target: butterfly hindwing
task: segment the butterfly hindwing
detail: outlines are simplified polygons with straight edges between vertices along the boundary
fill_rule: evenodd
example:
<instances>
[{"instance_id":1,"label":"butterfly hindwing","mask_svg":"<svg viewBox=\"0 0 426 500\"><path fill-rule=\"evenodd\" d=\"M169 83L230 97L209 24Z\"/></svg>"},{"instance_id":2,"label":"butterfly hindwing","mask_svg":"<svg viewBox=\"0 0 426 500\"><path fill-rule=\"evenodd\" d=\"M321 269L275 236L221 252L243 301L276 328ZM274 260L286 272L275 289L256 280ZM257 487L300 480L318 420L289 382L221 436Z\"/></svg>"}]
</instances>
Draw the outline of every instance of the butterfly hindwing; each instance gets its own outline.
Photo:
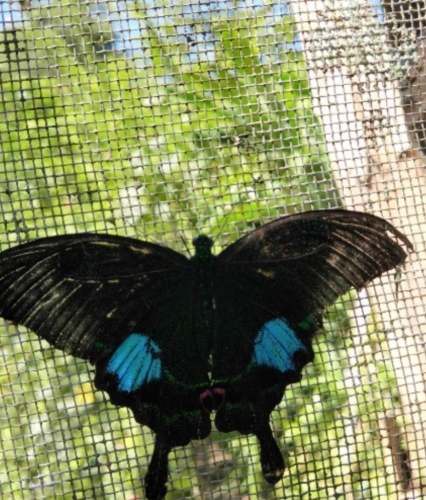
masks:
<instances>
[{"instance_id":1,"label":"butterfly hindwing","mask_svg":"<svg viewBox=\"0 0 426 500\"><path fill-rule=\"evenodd\" d=\"M141 320L133 325L131 334L127 336L110 355L97 362L95 383L98 388L108 392L114 404L128 407L132 409L138 422L147 425L157 434L168 434L168 440L172 446L186 445L192 439L199 439L208 435L210 428L210 421L202 410L197 397L210 386L208 375L208 350L203 341L205 337L198 312L200 308L191 291L187 280L182 280L179 292L171 299L161 304Z\"/></svg>"},{"instance_id":2,"label":"butterfly hindwing","mask_svg":"<svg viewBox=\"0 0 426 500\"><path fill-rule=\"evenodd\" d=\"M311 339L321 324L321 312L341 295L353 288L360 289L376 277L402 263L407 255L396 240L402 240L408 247L413 248L407 238L385 221L369 214L337 210L309 212L281 218L254 231L228 247L217 258L216 310L217 322L213 351L213 384L226 389L226 403L219 408L216 418L217 429L227 432L236 430L245 434L254 433L260 440L262 469L267 480L274 484L283 474L283 463L269 427L270 413L280 401L287 385L300 379L302 368L313 359Z\"/></svg>"},{"instance_id":3,"label":"butterfly hindwing","mask_svg":"<svg viewBox=\"0 0 426 500\"><path fill-rule=\"evenodd\" d=\"M269 315L254 302L248 302L247 298L253 291L248 288L236 291L237 285L228 289L228 293L240 298L231 303L226 300L217 298L217 343L214 344L212 377L214 386L222 388L226 391L226 401L218 410L215 419L217 429L223 432L237 431L243 434L255 434L260 441L262 470L267 481L274 484L282 477L284 466L282 455L273 437L269 424L270 414L282 398L285 388L290 384L301 380L301 369L314 358L310 340L321 322L320 315L314 315L304 325L290 324L286 318ZM230 316L231 309L241 314ZM236 330L239 335L239 342L233 334Z\"/></svg>"}]
</instances>

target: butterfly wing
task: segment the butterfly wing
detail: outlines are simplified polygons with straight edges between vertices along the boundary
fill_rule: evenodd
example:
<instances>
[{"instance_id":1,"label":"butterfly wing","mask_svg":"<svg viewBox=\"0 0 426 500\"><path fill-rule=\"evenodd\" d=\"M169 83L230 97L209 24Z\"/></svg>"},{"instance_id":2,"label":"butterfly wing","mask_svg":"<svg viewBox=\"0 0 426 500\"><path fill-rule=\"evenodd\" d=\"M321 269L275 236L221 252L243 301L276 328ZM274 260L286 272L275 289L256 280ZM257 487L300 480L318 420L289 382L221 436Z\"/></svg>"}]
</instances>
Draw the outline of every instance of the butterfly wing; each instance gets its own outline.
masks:
<instances>
[{"instance_id":1,"label":"butterfly wing","mask_svg":"<svg viewBox=\"0 0 426 500\"><path fill-rule=\"evenodd\" d=\"M13 248L0 254L0 316L28 327L55 347L75 356L89 360L96 365L95 384L97 388L107 391L113 403L131 408L137 421L150 427L156 434L156 446L146 480L147 498L159 498L166 492L167 468L167 454L173 446L185 445L192 439L205 438L210 432L210 417L202 410L198 400L199 393L210 386L208 375L209 342L205 337L199 314L200 306L197 302L197 281L188 259L170 249L132 239L107 235L80 234L43 239Z\"/></svg>"},{"instance_id":2,"label":"butterfly wing","mask_svg":"<svg viewBox=\"0 0 426 500\"><path fill-rule=\"evenodd\" d=\"M269 482L274 483L282 477L284 466L283 459L269 427L270 413L280 400L287 385L301 379L301 369L314 358L310 341L321 323L321 312L341 295L353 288L360 289L373 279L405 261L406 253L396 240L402 241L408 248L413 248L409 240L387 222L369 214L337 210L308 212L281 218L254 231L227 248L218 257L218 274L215 299L217 328L213 346L213 382L215 386L226 390L226 402L216 414L216 428L225 432L236 430L244 434L256 434L261 444L261 459L264 475Z\"/></svg>"}]
</instances>

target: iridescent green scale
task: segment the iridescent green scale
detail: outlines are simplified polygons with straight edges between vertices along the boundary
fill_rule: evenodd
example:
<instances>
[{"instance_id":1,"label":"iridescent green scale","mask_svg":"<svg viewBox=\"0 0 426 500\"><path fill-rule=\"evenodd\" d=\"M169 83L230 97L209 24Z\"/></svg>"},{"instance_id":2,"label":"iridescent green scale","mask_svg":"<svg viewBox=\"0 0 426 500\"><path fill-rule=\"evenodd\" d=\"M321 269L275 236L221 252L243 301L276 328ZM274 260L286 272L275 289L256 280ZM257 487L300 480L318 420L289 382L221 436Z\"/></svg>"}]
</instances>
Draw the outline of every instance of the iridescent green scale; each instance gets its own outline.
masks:
<instances>
[{"instance_id":1,"label":"iridescent green scale","mask_svg":"<svg viewBox=\"0 0 426 500\"><path fill-rule=\"evenodd\" d=\"M221 431L257 435L261 449L261 466L266 480L271 483L279 481L284 473L284 461L269 424L270 413L280 401L287 385L300 380L303 367L313 359L312 337L320 326L323 309L351 288L360 289L373 279L404 262L406 254L399 242L412 249L408 239L387 222L369 214L336 210L308 212L281 218L257 229L228 247L216 257L211 254L212 240L204 235L194 239L195 255L189 259L167 248L138 240L108 235L80 234L41 239L0 253L0 313L3 317L26 326L57 348L90 361L96 366L95 385L109 394L112 403L130 408L138 422L151 428L156 434L155 450L145 478L147 499L163 499L167 491L168 455L171 449L208 436L211 430L211 413L215 412L216 427Z\"/></svg>"}]
</instances>

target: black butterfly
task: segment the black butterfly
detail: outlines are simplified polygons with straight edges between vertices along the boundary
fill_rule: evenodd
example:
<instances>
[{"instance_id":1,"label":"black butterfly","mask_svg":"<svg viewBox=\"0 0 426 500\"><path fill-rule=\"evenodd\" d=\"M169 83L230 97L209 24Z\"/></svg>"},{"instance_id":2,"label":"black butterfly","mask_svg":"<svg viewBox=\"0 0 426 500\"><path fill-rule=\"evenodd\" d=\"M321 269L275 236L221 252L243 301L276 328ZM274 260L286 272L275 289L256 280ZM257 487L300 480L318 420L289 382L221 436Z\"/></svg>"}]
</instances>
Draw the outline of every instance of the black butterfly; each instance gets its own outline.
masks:
<instances>
[{"instance_id":1,"label":"black butterfly","mask_svg":"<svg viewBox=\"0 0 426 500\"><path fill-rule=\"evenodd\" d=\"M146 242L111 235L79 234L41 239L0 253L0 313L3 317L26 326L56 347L96 365L95 386L109 393L112 404L130 407L139 423L150 427L156 433L155 450L144 482L148 500L164 499L168 472L168 455L173 447L187 445L191 440L207 438L211 430L210 412L216 411L215 423L219 431L256 435L260 443L263 474L269 483L276 483L284 473L284 462L269 425L270 413L281 400L286 385L301 380L301 369L314 358L310 340L321 324L322 310L351 288L360 289L374 278L404 262L407 254L395 240L399 240L412 250L410 241L386 221L368 214L338 210L308 212L281 218L257 229L228 247L216 257L211 254L212 240L204 235L194 239L195 254L190 260L170 249Z\"/></svg>"}]
</instances>

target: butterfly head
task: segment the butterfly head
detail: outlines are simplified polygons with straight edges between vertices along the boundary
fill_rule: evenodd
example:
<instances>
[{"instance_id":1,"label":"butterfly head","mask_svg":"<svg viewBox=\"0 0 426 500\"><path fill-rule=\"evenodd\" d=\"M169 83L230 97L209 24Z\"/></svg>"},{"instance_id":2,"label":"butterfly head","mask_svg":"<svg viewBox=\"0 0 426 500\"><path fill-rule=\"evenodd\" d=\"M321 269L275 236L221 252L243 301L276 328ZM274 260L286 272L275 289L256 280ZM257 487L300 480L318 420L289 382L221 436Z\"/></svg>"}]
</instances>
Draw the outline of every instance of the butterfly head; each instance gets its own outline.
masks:
<instances>
[{"instance_id":1,"label":"butterfly head","mask_svg":"<svg viewBox=\"0 0 426 500\"><path fill-rule=\"evenodd\" d=\"M203 235L199 235L198 237L194 238L192 242L195 248L195 256L199 258L200 260L207 259L211 257L211 249L213 245L213 241L210 237Z\"/></svg>"}]
</instances>

